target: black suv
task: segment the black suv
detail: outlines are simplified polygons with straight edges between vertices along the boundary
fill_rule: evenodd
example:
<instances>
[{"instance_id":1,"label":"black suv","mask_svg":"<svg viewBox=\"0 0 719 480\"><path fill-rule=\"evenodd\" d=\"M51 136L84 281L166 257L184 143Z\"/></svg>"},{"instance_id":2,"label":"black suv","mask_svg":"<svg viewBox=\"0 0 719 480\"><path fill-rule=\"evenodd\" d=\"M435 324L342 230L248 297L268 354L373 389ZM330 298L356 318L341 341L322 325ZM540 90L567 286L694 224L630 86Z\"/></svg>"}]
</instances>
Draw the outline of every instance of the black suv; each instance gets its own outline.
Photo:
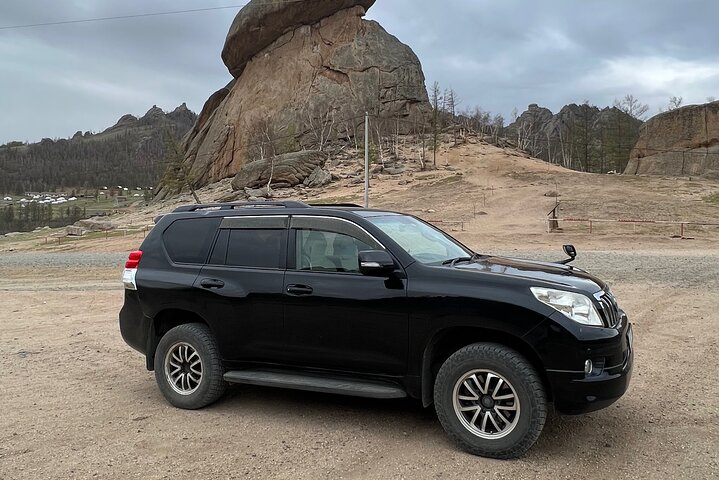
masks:
<instances>
[{"instance_id":1,"label":"black suv","mask_svg":"<svg viewBox=\"0 0 719 480\"><path fill-rule=\"evenodd\" d=\"M146 356L146 367L154 372L161 392L176 408L199 409L219 400L230 382L378 398L416 397L426 406L434 404L440 421L447 433L470 453L497 458L513 458L525 453L540 436L550 401L559 412L573 414L597 410L613 403L627 390L633 363L632 326L604 282L565 264L576 255L572 248L564 248L572 258L556 264L479 255L438 229L413 216L346 205L312 206L298 202L278 203L202 205L183 207L159 219L139 250L130 254L123 277L126 297L119 318L123 340Z\"/></svg>"}]
</instances>

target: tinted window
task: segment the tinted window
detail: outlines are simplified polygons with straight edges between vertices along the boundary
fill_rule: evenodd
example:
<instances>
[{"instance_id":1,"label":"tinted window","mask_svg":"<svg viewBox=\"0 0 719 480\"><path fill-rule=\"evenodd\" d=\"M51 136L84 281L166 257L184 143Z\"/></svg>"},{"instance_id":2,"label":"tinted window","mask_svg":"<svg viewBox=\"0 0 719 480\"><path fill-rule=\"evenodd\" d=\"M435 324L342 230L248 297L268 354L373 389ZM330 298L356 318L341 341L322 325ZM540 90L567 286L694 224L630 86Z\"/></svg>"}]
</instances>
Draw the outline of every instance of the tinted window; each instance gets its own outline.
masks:
<instances>
[{"instance_id":1,"label":"tinted window","mask_svg":"<svg viewBox=\"0 0 719 480\"><path fill-rule=\"evenodd\" d=\"M197 219L190 219L178 220L171 224L165 231L163 235L163 240L167 251L173 262L179 263L202 264L206 262L213 241L221 220L220 218L199 218Z\"/></svg>"},{"instance_id":2,"label":"tinted window","mask_svg":"<svg viewBox=\"0 0 719 480\"><path fill-rule=\"evenodd\" d=\"M230 231L229 246L227 252L226 264L230 266L236 266L256 268L266 268L277 269L282 267L285 247L286 230L239 229Z\"/></svg>"},{"instance_id":3,"label":"tinted window","mask_svg":"<svg viewBox=\"0 0 719 480\"><path fill-rule=\"evenodd\" d=\"M224 265L226 261L226 258L228 247L230 230L221 230L219 234L209 262L212 265Z\"/></svg>"},{"instance_id":4,"label":"tinted window","mask_svg":"<svg viewBox=\"0 0 719 480\"><path fill-rule=\"evenodd\" d=\"M353 237L339 233L311 230L297 230L296 257L299 270L313 271L336 272L359 273L358 252L376 249Z\"/></svg>"}]
</instances>

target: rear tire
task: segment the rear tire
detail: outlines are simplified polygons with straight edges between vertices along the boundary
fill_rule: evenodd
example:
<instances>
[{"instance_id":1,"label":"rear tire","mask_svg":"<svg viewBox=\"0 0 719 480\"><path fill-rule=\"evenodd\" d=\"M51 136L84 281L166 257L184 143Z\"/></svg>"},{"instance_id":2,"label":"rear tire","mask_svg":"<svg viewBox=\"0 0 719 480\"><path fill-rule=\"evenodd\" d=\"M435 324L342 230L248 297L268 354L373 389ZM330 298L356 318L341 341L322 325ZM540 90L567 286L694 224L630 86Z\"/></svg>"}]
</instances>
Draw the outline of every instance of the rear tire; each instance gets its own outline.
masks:
<instances>
[{"instance_id":1,"label":"rear tire","mask_svg":"<svg viewBox=\"0 0 719 480\"><path fill-rule=\"evenodd\" d=\"M530 363L517 352L499 344L479 343L462 348L449 357L440 369L435 382L434 401L439 420L448 435L466 451L475 455L501 459L519 458L535 443L542 431L547 415L546 397L542 381Z\"/></svg>"},{"instance_id":2,"label":"rear tire","mask_svg":"<svg viewBox=\"0 0 719 480\"><path fill-rule=\"evenodd\" d=\"M192 323L175 327L162 337L158 345L154 361L156 381L160 390L169 403L178 408L194 410L202 408L216 402L224 393L228 384L223 380L224 370L215 338L205 324Z\"/></svg>"}]
</instances>

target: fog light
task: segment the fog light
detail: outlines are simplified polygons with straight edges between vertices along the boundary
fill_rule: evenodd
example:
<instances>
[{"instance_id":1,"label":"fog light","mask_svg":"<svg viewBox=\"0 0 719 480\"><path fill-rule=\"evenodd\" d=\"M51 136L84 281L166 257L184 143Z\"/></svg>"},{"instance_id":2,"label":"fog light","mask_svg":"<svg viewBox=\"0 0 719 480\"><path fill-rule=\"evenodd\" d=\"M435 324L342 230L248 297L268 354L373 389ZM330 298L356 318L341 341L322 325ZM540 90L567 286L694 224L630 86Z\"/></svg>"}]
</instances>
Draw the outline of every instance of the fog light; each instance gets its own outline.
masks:
<instances>
[{"instance_id":1,"label":"fog light","mask_svg":"<svg viewBox=\"0 0 719 480\"><path fill-rule=\"evenodd\" d=\"M592 372L593 368L592 360L588 359L585 362L585 374L588 375Z\"/></svg>"}]
</instances>

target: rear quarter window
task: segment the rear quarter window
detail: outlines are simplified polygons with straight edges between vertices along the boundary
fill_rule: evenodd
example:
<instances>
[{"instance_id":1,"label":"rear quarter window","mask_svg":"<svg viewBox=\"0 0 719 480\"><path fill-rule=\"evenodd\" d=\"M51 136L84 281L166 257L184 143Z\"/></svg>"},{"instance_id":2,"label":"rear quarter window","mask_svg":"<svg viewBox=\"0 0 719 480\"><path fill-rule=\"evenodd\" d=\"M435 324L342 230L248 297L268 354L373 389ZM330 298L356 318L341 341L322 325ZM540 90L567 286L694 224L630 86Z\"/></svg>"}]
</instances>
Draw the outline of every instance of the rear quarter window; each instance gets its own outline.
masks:
<instances>
[{"instance_id":1,"label":"rear quarter window","mask_svg":"<svg viewBox=\"0 0 719 480\"><path fill-rule=\"evenodd\" d=\"M170 258L174 263L204 264L207 260L214 239L222 218L194 218L177 220L166 229L163 234L163 242Z\"/></svg>"}]
</instances>

